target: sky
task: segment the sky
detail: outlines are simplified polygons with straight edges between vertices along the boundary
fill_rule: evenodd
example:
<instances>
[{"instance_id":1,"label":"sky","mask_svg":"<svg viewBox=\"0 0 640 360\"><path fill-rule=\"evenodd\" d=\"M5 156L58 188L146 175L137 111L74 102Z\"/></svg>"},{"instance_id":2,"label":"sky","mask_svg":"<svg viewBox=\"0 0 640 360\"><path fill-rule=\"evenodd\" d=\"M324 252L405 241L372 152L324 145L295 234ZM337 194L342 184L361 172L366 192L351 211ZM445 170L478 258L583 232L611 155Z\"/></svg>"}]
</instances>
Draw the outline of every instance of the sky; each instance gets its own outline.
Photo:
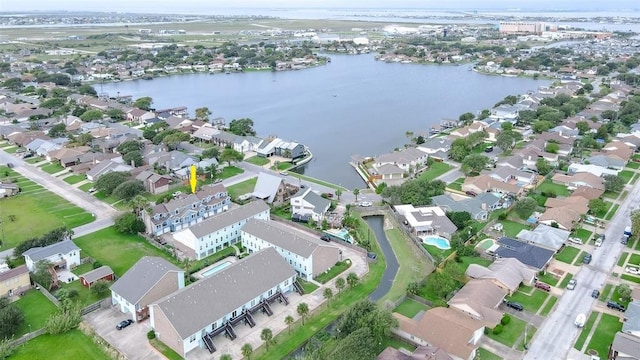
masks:
<instances>
[{"instance_id":1,"label":"sky","mask_svg":"<svg viewBox=\"0 0 640 360\"><path fill-rule=\"evenodd\" d=\"M245 8L289 8L293 9L308 8L376 8L463 9L468 10L501 9L543 10L603 10L640 9L640 0L617 0L613 1L597 0L469 0L265 0L233 0L229 1L213 0L110 0L106 1L90 0L31 0L27 1L7 0L0 0L0 12L31 11L35 10L48 12L57 10L76 11L103 11L126 12L169 13L214 13L216 9Z\"/></svg>"}]
</instances>

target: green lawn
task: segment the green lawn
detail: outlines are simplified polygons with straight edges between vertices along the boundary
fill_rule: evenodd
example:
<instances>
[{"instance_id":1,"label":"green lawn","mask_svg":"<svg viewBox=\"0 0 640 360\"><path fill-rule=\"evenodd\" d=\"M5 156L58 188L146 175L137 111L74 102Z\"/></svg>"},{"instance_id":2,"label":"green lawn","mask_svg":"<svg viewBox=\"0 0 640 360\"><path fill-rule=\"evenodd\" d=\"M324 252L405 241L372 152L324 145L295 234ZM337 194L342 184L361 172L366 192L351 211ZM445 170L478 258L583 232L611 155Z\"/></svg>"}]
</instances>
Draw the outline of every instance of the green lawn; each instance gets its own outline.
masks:
<instances>
[{"instance_id":1,"label":"green lawn","mask_svg":"<svg viewBox=\"0 0 640 360\"><path fill-rule=\"evenodd\" d=\"M626 182L624 183L629 183L634 175L635 173L635 172L628 170L623 170L618 173L618 176L624 180Z\"/></svg>"},{"instance_id":2,"label":"green lawn","mask_svg":"<svg viewBox=\"0 0 640 360\"><path fill-rule=\"evenodd\" d=\"M622 274L620 277L625 280L639 284L640 284L640 277L628 275L629 274Z\"/></svg>"},{"instance_id":3,"label":"green lawn","mask_svg":"<svg viewBox=\"0 0 640 360\"><path fill-rule=\"evenodd\" d=\"M46 190L41 186L22 176L4 166L0 166L0 181L7 179L18 185L23 190L19 195L0 200L2 209L0 213L3 226L4 242L0 250L10 248L27 239L40 236L56 228L64 226L72 228L92 222L94 218L91 214L76 206L59 196ZM12 222L9 217L15 218Z\"/></svg>"},{"instance_id":4,"label":"green lawn","mask_svg":"<svg viewBox=\"0 0 640 360\"><path fill-rule=\"evenodd\" d=\"M217 252L202 259L193 262L189 269L189 273L192 274L198 271L227 257L236 255L235 248L231 246L228 246ZM241 244L237 242L236 246L241 246Z\"/></svg>"},{"instance_id":5,"label":"green lawn","mask_svg":"<svg viewBox=\"0 0 640 360\"><path fill-rule=\"evenodd\" d=\"M612 218L616 213L619 207L619 204L614 204L614 205L610 212L606 215L605 220L611 220Z\"/></svg>"},{"instance_id":6,"label":"green lawn","mask_svg":"<svg viewBox=\"0 0 640 360\"><path fill-rule=\"evenodd\" d=\"M112 226L93 233L74 239L74 242L81 248L85 255L91 256L95 260L99 261L104 265L109 265L117 276L121 276L136 262L143 256L159 256L177 264L177 261L172 258L169 253L161 250L152 245L146 240L140 236L136 235L127 235L119 233Z\"/></svg>"},{"instance_id":7,"label":"green lawn","mask_svg":"<svg viewBox=\"0 0 640 360\"><path fill-rule=\"evenodd\" d=\"M632 186L634 184L635 184L640 177L640 174L636 173L631 181Z\"/></svg>"},{"instance_id":8,"label":"green lawn","mask_svg":"<svg viewBox=\"0 0 640 360\"><path fill-rule=\"evenodd\" d=\"M534 289L532 293L531 292L532 288L523 286L511 296L507 298L508 300L521 303L524 306L525 310L536 313L541 306L549 295L550 294L542 290ZM531 293L530 295L527 294Z\"/></svg>"},{"instance_id":9,"label":"green lawn","mask_svg":"<svg viewBox=\"0 0 640 360\"><path fill-rule=\"evenodd\" d=\"M91 263L86 263L75 267L72 271L75 275L79 276L93 270L93 264Z\"/></svg>"},{"instance_id":10,"label":"green lawn","mask_svg":"<svg viewBox=\"0 0 640 360\"><path fill-rule=\"evenodd\" d=\"M83 191L88 192L89 190L90 189L96 185L92 182L88 182L82 185L78 186L78 190L79 189Z\"/></svg>"},{"instance_id":11,"label":"green lawn","mask_svg":"<svg viewBox=\"0 0 640 360\"><path fill-rule=\"evenodd\" d=\"M588 230L584 229L578 229L575 236L579 238L585 243L588 241L592 234L592 232Z\"/></svg>"},{"instance_id":12,"label":"green lawn","mask_svg":"<svg viewBox=\"0 0 640 360\"><path fill-rule=\"evenodd\" d=\"M236 199L240 196L245 194L252 193L254 189L257 182L257 177L255 177L244 181L227 187L227 191L232 199Z\"/></svg>"},{"instance_id":13,"label":"green lawn","mask_svg":"<svg viewBox=\"0 0 640 360\"><path fill-rule=\"evenodd\" d=\"M589 316L585 325L582 329L578 338L577 339L575 345L574 343L574 348L578 350L582 350L582 348L592 328L599 313L597 312L592 312Z\"/></svg>"},{"instance_id":14,"label":"green lawn","mask_svg":"<svg viewBox=\"0 0 640 360\"><path fill-rule=\"evenodd\" d=\"M504 231L506 236L508 237L515 238L518 233L522 230L525 229L529 229L529 225L524 224L508 220L502 220L504 221L499 221L503 226Z\"/></svg>"},{"instance_id":15,"label":"green lawn","mask_svg":"<svg viewBox=\"0 0 640 360\"><path fill-rule=\"evenodd\" d=\"M541 317L542 316L546 316L550 313L558 299L554 296L550 296L549 299L544 306L540 312Z\"/></svg>"},{"instance_id":16,"label":"green lawn","mask_svg":"<svg viewBox=\"0 0 640 360\"><path fill-rule=\"evenodd\" d=\"M436 263L438 263L452 254L454 250L452 248L450 249L444 250L440 249L435 246L429 245L423 243L422 245L425 250L435 259Z\"/></svg>"},{"instance_id":17,"label":"green lawn","mask_svg":"<svg viewBox=\"0 0 640 360\"><path fill-rule=\"evenodd\" d=\"M628 252L623 252L620 257L617 263L618 266L624 266L624 265L629 254Z\"/></svg>"},{"instance_id":18,"label":"green lawn","mask_svg":"<svg viewBox=\"0 0 640 360\"><path fill-rule=\"evenodd\" d=\"M544 196L540 194L534 193L530 194L527 196L530 197L534 199L540 207L544 207L547 200L547 197Z\"/></svg>"},{"instance_id":19,"label":"green lawn","mask_svg":"<svg viewBox=\"0 0 640 360\"><path fill-rule=\"evenodd\" d=\"M63 181L70 184L75 184L80 182L84 180L86 180L86 175L82 174L76 174L78 175L73 175L63 178Z\"/></svg>"},{"instance_id":20,"label":"green lawn","mask_svg":"<svg viewBox=\"0 0 640 360\"><path fill-rule=\"evenodd\" d=\"M544 192L552 192L559 196L569 196L570 192L566 186L558 184L553 183L551 180L546 180L538 186L536 190L536 191L541 193Z\"/></svg>"},{"instance_id":21,"label":"green lawn","mask_svg":"<svg viewBox=\"0 0 640 360\"><path fill-rule=\"evenodd\" d=\"M421 303L411 299L407 298L400 304L394 309L394 312L401 314L409 318L413 318L415 316L421 311L425 311L429 308L427 306Z\"/></svg>"},{"instance_id":22,"label":"green lawn","mask_svg":"<svg viewBox=\"0 0 640 360\"><path fill-rule=\"evenodd\" d=\"M65 168L60 165L56 163L48 163L50 164L46 164L40 167L41 169L42 170L50 174L54 174L61 171L65 169Z\"/></svg>"},{"instance_id":23,"label":"green lawn","mask_svg":"<svg viewBox=\"0 0 640 360\"><path fill-rule=\"evenodd\" d=\"M553 275L553 273L547 271L544 275L538 275L538 280L552 286L556 286L559 282L559 278Z\"/></svg>"},{"instance_id":24,"label":"green lawn","mask_svg":"<svg viewBox=\"0 0 640 360\"><path fill-rule=\"evenodd\" d=\"M633 161L631 161L625 166L632 169L639 169L640 167L640 163Z\"/></svg>"},{"instance_id":25,"label":"green lawn","mask_svg":"<svg viewBox=\"0 0 640 360\"><path fill-rule=\"evenodd\" d=\"M557 260L568 264L572 264L577 255L579 254L580 250L577 248L570 246L565 246L561 251L561 252L555 255L555 256Z\"/></svg>"},{"instance_id":26,"label":"green lawn","mask_svg":"<svg viewBox=\"0 0 640 360\"><path fill-rule=\"evenodd\" d=\"M328 270L321 274L315 277L315 280L323 284L324 284L342 273L348 269L351 265L351 261L348 259L337 263Z\"/></svg>"},{"instance_id":27,"label":"green lawn","mask_svg":"<svg viewBox=\"0 0 640 360\"><path fill-rule=\"evenodd\" d=\"M245 161L252 164L259 166L263 166L269 163L270 162L269 159L261 157L257 156L253 156L244 160Z\"/></svg>"},{"instance_id":28,"label":"green lawn","mask_svg":"<svg viewBox=\"0 0 640 360\"><path fill-rule=\"evenodd\" d=\"M69 289L73 289L77 291L78 297L73 299L83 307L90 305L110 296L110 291L102 296L98 296L88 288L84 287L81 283L79 279L70 283L60 283L62 287L61 288Z\"/></svg>"},{"instance_id":29,"label":"green lawn","mask_svg":"<svg viewBox=\"0 0 640 360\"><path fill-rule=\"evenodd\" d=\"M517 339L523 334L526 324L526 322L515 317L511 316L511 321L505 326L503 331L500 334L496 335L491 331L489 331L488 337L510 347L514 345Z\"/></svg>"},{"instance_id":30,"label":"green lawn","mask_svg":"<svg viewBox=\"0 0 640 360\"><path fill-rule=\"evenodd\" d=\"M609 192L611 191L606 191L603 195L604 198L615 199L617 199L620 194L621 193Z\"/></svg>"},{"instance_id":31,"label":"green lawn","mask_svg":"<svg viewBox=\"0 0 640 360\"><path fill-rule=\"evenodd\" d=\"M635 265L640 266L640 254L631 254L631 255L628 262L631 265Z\"/></svg>"},{"instance_id":32,"label":"green lawn","mask_svg":"<svg viewBox=\"0 0 640 360\"><path fill-rule=\"evenodd\" d=\"M244 170L234 166L226 166L228 167L224 167L218 175L218 178L225 179L241 174L245 171Z\"/></svg>"},{"instance_id":33,"label":"green lawn","mask_svg":"<svg viewBox=\"0 0 640 360\"><path fill-rule=\"evenodd\" d=\"M529 346L531 341L534 337L536 332L537 332L537 328L533 326L529 326L526 333L526 339L523 337L519 344L517 345L517 349L520 351L524 351L525 340Z\"/></svg>"},{"instance_id":34,"label":"green lawn","mask_svg":"<svg viewBox=\"0 0 640 360\"><path fill-rule=\"evenodd\" d=\"M433 162L426 171L422 172L419 176L419 178L424 180L431 181L443 174L447 172L450 168L449 164L442 162Z\"/></svg>"},{"instance_id":35,"label":"green lawn","mask_svg":"<svg viewBox=\"0 0 640 360\"><path fill-rule=\"evenodd\" d=\"M495 354L494 354L487 350L483 348L478 348L477 353L477 359L486 360L503 360L503 358Z\"/></svg>"},{"instance_id":36,"label":"green lawn","mask_svg":"<svg viewBox=\"0 0 640 360\"><path fill-rule=\"evenodd\" d=\"M111 359L98 346L94 344L90 338L78 329L63 334L55 335L45 334L37 337L18 347L11 357L12 360L32 360L36 359L59 360L79 359L106 360Z\"/></svg>"},{"instance_id":37,"label":"green lawn","mask_svg":"<svg viewBox=\"0 0 640 360\"><path fill-rule=\"evenodd\" d=\"M613 204L611 202L607 201L605 201L605 208L601 211L596 214L592 214L598 218L603 219L605 218L605 216Z\"/></svg>"},{"instance_id":38,"label":"green lawn","mask_svg":"<svg viewBox=\"0 0 640 360\"><path fill-rule=\"evenodd\" d=\"M604 301L605 301L608 299L609 295L610 294L613 287L613 284L609 283L607 283L602 290L600 295L599 300Z\"/></svg>"},{"instance_id":39,"label":"green lawn","mask_svg":"<svg viewBox=\"0 0 640 360\"><path fill-rule=\"evenodd\" d=\"M14 303L17 306L23 310L25 316L25 320L16 334L16 338L21 336L31 331L34 331L43 327L50 315L57 311L57 307L43 294L37 290L29 290Z\"/></svg>"},{"instance_id":40,"label":"green lawn","mask_svg":"<svg viewBox=\"0 0 640 360\"><path fill-rule=\"evenodd\" d=\"M305 294L309 294L313 292L320 287L314 283L305 281L305 280L301 278L297 278L297 280L300 285L303 289Z\"/></svg>"},{"instance_id":41,"label":"green lawn","mask_svg":"<svg viewBox=\"0 0 640 360\"><path fill-rule=\"evenodd\" d=\"M566 273L566 274L559 286L559 288L564 289L565 289L569 281L573 278L573 274L569 273Z\"/></svg>"},{"instance_id":42,"label":"green lawn","mask_svg":"<svg viewBox=\"0 0 640 360\"><path fill-rule=\"evenodd\" d=\"M392 347L396 349L400 349L403 348L411 352L415 351L416 347L416 346L408 343L392 335L392 336L386 338L382 341L382 345L381 347L386 349L386 347Z\"/></svg>"},{"instance_id":43,"label":"green lawn","mask_svg":"<svg viewBox=\"0 0 640 360\"><path fill-rule=\"evenodd\" d=\"M596 350L601 358L606 358L608 353L609 347L613 341L615 334L622 329L622 323L617 316L607 314L603 314L596 328L586 349L587 351L591 349Z\"/></svg>"},{"instance_id":44,"label":"green lawn","mask_svg":"<svg viewBox=\"0 0 640 360\"><path fill-rule=\"evenodd\" d=\"M581 251L579 255L576 258L573 263L573 265L577 265L578 266L582 264L583 260L583 259L587 253L585 251Z\"/></svg>"},{"instance_id":45,"label":"green lawn","mask_svg":"<svg viewBox=\"0 0 640 360\"><path fill-rule=\"evenodd\" d=\"M381 300L390 300L395 302L402 296L406 294L406 290L409 283L414 281L418 282L422 280L426 274L430 272L432 268L431 264L423 254L410 239L406 238L396 227L385 231L385 233L397 258L402 260L399 268L390 290Z\"/></svg>"}]
</instances>

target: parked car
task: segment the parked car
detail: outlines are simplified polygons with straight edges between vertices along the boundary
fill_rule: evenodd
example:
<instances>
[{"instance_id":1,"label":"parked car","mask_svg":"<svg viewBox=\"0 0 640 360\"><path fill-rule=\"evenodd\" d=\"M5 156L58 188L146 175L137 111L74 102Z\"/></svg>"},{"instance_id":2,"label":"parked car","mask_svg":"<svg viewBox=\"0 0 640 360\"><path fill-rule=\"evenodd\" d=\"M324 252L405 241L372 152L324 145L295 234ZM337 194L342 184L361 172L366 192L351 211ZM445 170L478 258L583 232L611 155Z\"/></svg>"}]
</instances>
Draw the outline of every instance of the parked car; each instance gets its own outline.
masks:
<instances>
[{"instance_id":1,"label":"parked car","mask_svg":"<svg viewBox=\"0 0 640 360\"><path fill-rule=\"evenodd\" d=\"M640 269L638 267L628 266L625 269L625 271L631 274L636 275L640 275Z\"/></svg>"},{"instance_id":2,"label":"parked car","mask_svg":"<svg viewBox=\"0 0 640 360\"><path fill-rule=\"evenodd\" d=\"M579 314L576 318L575 322L574 323L578 328L582 328L584 326L586 318L585 314Z\"/></svg>"},{"instance_id":3,"label":"parked car","mask_svg":"<svg viewBox=\"0 0 640 360\"><path fill-rule=\"evenodd\" d=\"M623 312L626 310L624 306L616 302L610 301L607 302L607 307L611 309L617 310Z\"/></svg>"},{"instance_id":4,"label":"parked car","mask_svg":"<svg viewBox=\"0 0 640 360\"><path fill-rule=\"evenodd\" d=\"M592 292L591 297L596 298L594 299L598 299L600 294L599 290L595 289Z\"/></svg>"},{"instance_id":5,"label":"parked car","mask_svg":"<svg viewBox=\"0 0 640 360\"><path fill-rule=\"evenodd\" d=\"M181 195L183 193L180 191L175 191L177 192L173 192L172 195L173 197L177 197Z\"/></svg>"},{"instance_id":6,"label":"parked car","mask_svg":"<svg viewBox=\"0 0 640 360\"><path fill-rule=\"evenodd\" d=\"M600 247L602 246L602 242L603 242L601 238L597 238L599 239L596 239L595 244L596 247Z\"/></svg>"},{"instance_id":7,"label":"parked car","mask_svg":"<svg viewBox=\"0 0 640 360\"><path fill-rule=\"evenodd\" d=\"M288 172L286 171L282 171L281 170L280 175L287 176L288 174Z\"/></svg>"},{"instance_id":8,"label":"parked car","mask_svg":"<svg viewBox=\"0 0 640 360\"><path fill-rule=\"evenodd\" d=\"M605 239L605 234L600 234L599 237L603 242Z\"/></svg>"},{"instance_id":9,"label":"parked car","mask_svg":"<svg viewBox=\"0 0 640 360\"><path fill-rule=\"evenodd\" d=\"M330 237L328 235L324 234L322 235L321 235L320 239L324 241L328 242L330 241Z\"/></svg>"},{"instance_id":10,"label":"parked car","mask_svg":"<svg viewBox=\"0 0 640 360\"><path fill-rule=\"evenodd\" d=\"M506 306L514 309L518 311L523 311L524 308L522 304L517 302L507 301L506 304Z\"/></svg>"},{"instance_id":11,"label":"parked car","mask_svg":"<svg viewBox=\"0 0 640 360\"><path fill-rule=\"evenodd\" d=\"M535 285L535 287L548 292L551 290L551 286L548 284L541 282L536 282Z\"/></svg>"},{"instance_id":12,"label":"parked car","mask_svg":"<svg viewBox=\"0 0 640 360\"><path fill-rule=\"evenodd\" d=\"M15 166L11 163L7 163L7 167L9 168L13 168Z\"/></svg>"},{"instance_id":13,"label":"parked car","mask_svg":"<svg viewBox=\"0 0 640 360\"><path fill-rule=\"evenodd\" d=\"M489 146L485 148L484 151L485 153L489 153L493 151L494 150L493 146Z\"/></svg>"},{"instance_id":14,"label":"parked car","mask_svg":"<svg viewBox=\"0 0 640 360\"><path fill-rule=\"evenodd\" d=\"M570 290L574 290L577 284L577 280L573 279L572 279L568 282L567 287L567 289Z\"/></svg>"},{"instance_id":15,"label":"parked car","mask_svg":"<svg viewBox=\"0 0 640 360\"><path fill-rule=\"evenodd\" d=\"M334 194L332 193L324 193L324 196L325 194L327 198L333 198L334 196Z\"/></svg>"},{"instance_id":16,"label":"parked car","mask_svg":"<svg viewBox=\"0 0 640 360\"><path fill-rule=\"evenodd\" d=\"M625 235L623 235L621 239L621 243L624 245L627 245L629 237Z\"/></svg>"},{"instance_id":17,"label":"parked car","mask_svg":"<svg viewBox=\"0 0 640 360\"><path fill-rule=\"evenodd\" d=\"M302 189L306 188L307 187L303 184L301 184L300 187Z\"/></svg>"},{"instance_id":18,"label":"parked car","mask_svg":"<svg viewBox=\"0 0 640 360\"><path fill-rule=\"evenodd\" d=\"M363 201L362 203L361 201L359 205L362 207L371 207L372 205L372 203L367 201Z\"/></svg>"},{"instance_id":19,"label":"parked car","mask_svg":"<svg viewBox=\"0 0 640 360\"><path fill-rule=\"evenodd\" d=\"M116 329L119 330L121 330L127 327L132 324L133 324L134 321L132 319L128 319L120 322L116 325Z\"/></svg>"},{"instance_id":20,"label":"parked car","mask_svg":"<svg viewBox=\"0 0 640 360\"><path fill-rule=\"evenodd\" d=\"M592 255L588 253L584 256L583 261L583 263L586 264L590 264L590 263L592 259Z\"/></svg>"},{"instance_id":21,"label":"parked car","mask_svg":"<svg viewBox=\"0 0 640 360\"><path fill-rule=\"evenodd\" d=\"M573 243L581 245L583 244L582 240L578 238L574 237L570 237L568 240Z\"/></svg>"},{"instance_id":22,"label":"parked car","mask_svg":"<svg viewBox=\"0 0 640 360\"><path fill-rule=\"evenodd\" d=\"M95 193L96 191L97 193L97 189L94 187L91 188L87 191L91 194Z\"/></svg>"},{"instance_id":23,"label":"parked car","mask_svg":"<svg viewBox=\"0 0 640 360\"><path fill-rule=\"evenodd\" d=\"M469 195L474 197L478 195L474 192L472 191L471 191L467 191L465 192L468 196Z\"/></svg>"}]
</instances>

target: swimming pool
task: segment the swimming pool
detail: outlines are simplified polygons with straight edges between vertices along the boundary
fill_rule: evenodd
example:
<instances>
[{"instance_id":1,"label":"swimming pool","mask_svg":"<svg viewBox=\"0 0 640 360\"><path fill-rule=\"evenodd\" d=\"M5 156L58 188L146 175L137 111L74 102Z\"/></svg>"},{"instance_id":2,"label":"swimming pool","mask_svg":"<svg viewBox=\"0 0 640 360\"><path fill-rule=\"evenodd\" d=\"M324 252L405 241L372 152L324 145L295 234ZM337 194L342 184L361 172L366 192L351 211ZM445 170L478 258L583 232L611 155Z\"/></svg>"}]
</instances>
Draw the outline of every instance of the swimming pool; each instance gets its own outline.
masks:
<instances>
[{"instance_id":1,"label":"swimming pool","mask_svg":"<svg viewBox=\"0 0 640 360\"><path fill-rule=\"evenodd\" d=\"M202 278L203 277L207 277L210 276L219 271L225 268L230 265L231 265L231 262L227 261L222 263L221 263L201 273Z\"/></svg>"},{"instance_id":2,"label":"swimming pool","mask_svg":"<svg viewBox=\"0 0 640 360\"><path fill-rule=\"evenodd\" d=\"M424 238L423 237L423 242L428 245L434 246L442 250L447 250L451 248L449 241L447 239L437 236L429 236Z\"/></svg>"}]
</instances>

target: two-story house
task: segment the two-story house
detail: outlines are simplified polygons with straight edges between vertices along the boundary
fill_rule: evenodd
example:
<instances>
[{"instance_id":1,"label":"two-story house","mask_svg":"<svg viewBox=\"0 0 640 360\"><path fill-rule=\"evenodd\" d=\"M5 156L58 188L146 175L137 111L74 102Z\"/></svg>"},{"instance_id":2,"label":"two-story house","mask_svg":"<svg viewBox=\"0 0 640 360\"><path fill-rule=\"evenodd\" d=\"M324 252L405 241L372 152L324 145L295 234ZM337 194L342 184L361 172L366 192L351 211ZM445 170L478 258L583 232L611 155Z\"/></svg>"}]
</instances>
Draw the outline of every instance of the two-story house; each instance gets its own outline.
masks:
<instances>
[{"instance_id":1,"label":"two-story house","mask_svg":"<svg viewBox=\"0 0 640 360\"><path fill-rule=\"evenodd\" d=\"M25 260L25 262L30 271L35 271L37 263L40 261L47 261L52 264L55 268L66 269L71 269L76 266L80 265L80 249L74 242L69 239L44 247L35 247L28 250L23 253Z\"/></svg>"}]
</instances>

